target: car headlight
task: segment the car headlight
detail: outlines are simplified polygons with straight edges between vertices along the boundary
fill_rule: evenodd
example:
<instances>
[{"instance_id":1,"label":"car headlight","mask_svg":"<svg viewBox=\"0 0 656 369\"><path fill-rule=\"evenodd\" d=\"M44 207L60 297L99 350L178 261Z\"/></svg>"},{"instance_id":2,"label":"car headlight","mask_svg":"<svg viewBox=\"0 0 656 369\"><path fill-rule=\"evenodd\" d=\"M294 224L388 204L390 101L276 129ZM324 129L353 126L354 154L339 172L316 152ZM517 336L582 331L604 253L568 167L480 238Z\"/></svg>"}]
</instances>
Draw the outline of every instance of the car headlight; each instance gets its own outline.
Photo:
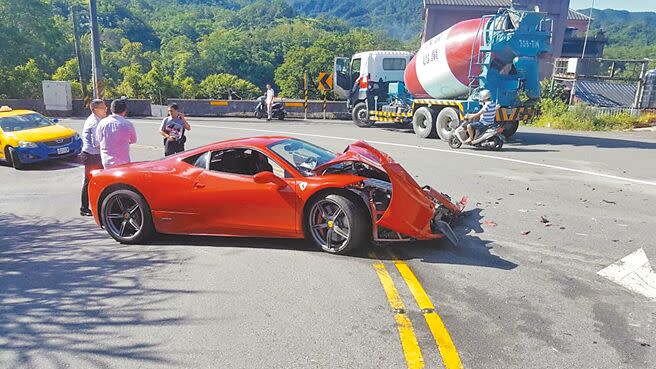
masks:
<instances>
[{"instance_id":1,"label":"car headlight","mask_svg":"<svg viewBox=\"0 0 656 369\"><path fill-rule=\"evenodd\" d=\"M38 146L36 143L27 141L19 141L19 147L24 148L37 148Z\"/></svg>"}]
</instances>

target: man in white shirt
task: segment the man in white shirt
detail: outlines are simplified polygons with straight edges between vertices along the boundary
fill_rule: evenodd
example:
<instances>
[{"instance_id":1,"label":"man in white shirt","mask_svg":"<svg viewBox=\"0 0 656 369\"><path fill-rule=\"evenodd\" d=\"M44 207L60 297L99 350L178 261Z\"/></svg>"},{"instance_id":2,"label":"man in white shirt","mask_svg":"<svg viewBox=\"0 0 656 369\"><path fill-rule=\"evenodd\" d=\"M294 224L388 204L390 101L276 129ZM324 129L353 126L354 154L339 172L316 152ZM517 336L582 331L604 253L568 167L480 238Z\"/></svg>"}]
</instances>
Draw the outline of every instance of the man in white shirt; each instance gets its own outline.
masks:
<instances>
[{"instance_id":1,"label":"man in white shirt","mask_svg":"<svg viewBox=\"0 0 656 369\"><path fill-rule=\"evenodd\" d=\"M89 175L92 170L103 168L101 160L100 152L96 138L96 131L98 123L107 116L107 108L105 102L100 99L95 99L90 102L91 115L85 121L82 132L82 139L83 143L82 150L80 154L80 161L85 165L84 178L81 196L81 201L80 214L83 216L91 216L92 214L89 208L88 187L89 179Z\"/></svg>"},{"instance_id":2,"label":"man in white shirt","mask_svg":"<svg viewBox=\"0 0 656 369\"><path fill-rule=\"evenodd\" d=\"M267 83L266 88L266 101L268 116L267 121L270 121L272 118L272 108L274 97L274 91L271 85Z\"/></svg>"},{"instance_id":3,"label":"man in white shirt","mask_svg":"<svg viewBox=\"0 0 656 369\"><path fill-rule=\"evenodd\" d=\"M111 107L112 115L101 120L98 125L96 133L96 138L99 144L102 162L105 169L130 162L130 145L137 142L137 136L134 126L125 117L127 114L127 103L126 99L118 99L111 102Z\"/></svg>"}]
</instances>

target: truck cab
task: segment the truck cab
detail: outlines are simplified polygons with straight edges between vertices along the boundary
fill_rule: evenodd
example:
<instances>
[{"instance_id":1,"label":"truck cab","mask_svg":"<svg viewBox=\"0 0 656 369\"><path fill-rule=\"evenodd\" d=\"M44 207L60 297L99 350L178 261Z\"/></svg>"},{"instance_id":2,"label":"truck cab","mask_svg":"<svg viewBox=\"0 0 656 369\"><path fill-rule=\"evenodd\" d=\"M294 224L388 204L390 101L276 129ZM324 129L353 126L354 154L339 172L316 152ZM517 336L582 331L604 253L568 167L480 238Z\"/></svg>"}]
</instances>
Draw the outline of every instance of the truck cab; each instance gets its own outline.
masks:
<instances>
[{"instance_id":1,"label":"truck cab","mask_svg":"<svg viewBox=\"0 0 656 369\"><path fill-rule=\"evenodd\" d=\"M335 58L333 81L335 81L333 89L336 96L346 100L348 109L352 113L354 122L359 125L363 124L370 125L368 115L370 110L376 110L375 104L378 100L382 103L388 99L388 88L390 83L402 82L404 78L404 73L407 66L414 54L406 51L368 51L355 54L350 58L341 57Z\"/></svg>"}]
</instances>

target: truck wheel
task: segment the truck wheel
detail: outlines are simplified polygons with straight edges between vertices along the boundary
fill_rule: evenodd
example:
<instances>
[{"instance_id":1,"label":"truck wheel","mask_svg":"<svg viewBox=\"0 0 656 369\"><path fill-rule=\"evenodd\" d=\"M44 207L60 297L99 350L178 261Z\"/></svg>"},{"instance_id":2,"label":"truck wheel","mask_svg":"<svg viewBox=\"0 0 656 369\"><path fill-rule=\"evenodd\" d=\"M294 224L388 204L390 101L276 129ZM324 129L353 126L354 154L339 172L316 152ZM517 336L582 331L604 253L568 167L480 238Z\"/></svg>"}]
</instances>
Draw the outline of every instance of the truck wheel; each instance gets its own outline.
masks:
<instances>
[{"instance_id":1,"label":"truck wheel","mask_svg":"<svg viewBox=\"0 0 656 369\"><path fill-rule=\"evenodd\" d=\"M373 126L374 122L369 119L369 115L368 106L366 102L360 102L354 106L352 113L352 117L353 121L357 126L362 127L369 127Z\"/></svg>"},{"instance_id":2,"label":"truck wheel","mask_svg":"<svg viewBox=\"0 0 656 369\"><path fill-rule=\"evenodd\" d=\"M460 122L459 115L456 109L451 107L447 107L442 109L439 113L437 117L437 132L440 138L445 141L448 141L450 138L454 129L457 128Z\"/></svg>"},{"instance_id":3,"label":"truck wheel","mask_svg":"<svg viewBox=\"0 0 656 369\"><path fill-rule=\"evenodd\" d=\"M515 121L504 124L504 129L503 134L506 138L510 138L511 137L515 134L517 130L519 125L519 121Z\"/></svg>"},{"instance_id":4,"label":"truck wheel","mask_svg":"<svg viewBox=\"0 0 656 369\"><path fill-rule=\"evenodd\" d=\"M425 107L420 107L414 113L412 122L414 131L416 135L422 138L435 138L437 135L435 128L435 113L432 109Z\"/></svg>"}]
</instances>

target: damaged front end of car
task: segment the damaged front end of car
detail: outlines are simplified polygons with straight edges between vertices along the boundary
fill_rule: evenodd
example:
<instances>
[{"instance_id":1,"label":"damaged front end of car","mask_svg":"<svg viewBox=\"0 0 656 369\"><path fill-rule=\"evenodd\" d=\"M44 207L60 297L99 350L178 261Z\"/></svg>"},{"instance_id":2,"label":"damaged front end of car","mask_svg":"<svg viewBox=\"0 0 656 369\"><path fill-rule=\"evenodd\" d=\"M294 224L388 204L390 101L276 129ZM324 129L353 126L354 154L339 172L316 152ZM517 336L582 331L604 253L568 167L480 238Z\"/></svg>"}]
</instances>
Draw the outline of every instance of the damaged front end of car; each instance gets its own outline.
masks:
<instances>
[{"instance_id":1,"label":"damaged front end of car","mask_svg":"<svg viewBox=\"0 0 656 369\"><path fill-rule=\"evenodd\" d=\"M468 199L464 198L456 204L451 201L450 197L428 186L420 187L403 167L386 154L379 151L362 140L348 146L343 153L330 162L315 169L322 174L332 174L343 173L365 177L363 181L350 185L348 189L358 194L368 205L372 221L373 241L378 242L392 242L446 238L457 245L458 239L451 226L464 209Z\"/></svg>"}]
</instances>

